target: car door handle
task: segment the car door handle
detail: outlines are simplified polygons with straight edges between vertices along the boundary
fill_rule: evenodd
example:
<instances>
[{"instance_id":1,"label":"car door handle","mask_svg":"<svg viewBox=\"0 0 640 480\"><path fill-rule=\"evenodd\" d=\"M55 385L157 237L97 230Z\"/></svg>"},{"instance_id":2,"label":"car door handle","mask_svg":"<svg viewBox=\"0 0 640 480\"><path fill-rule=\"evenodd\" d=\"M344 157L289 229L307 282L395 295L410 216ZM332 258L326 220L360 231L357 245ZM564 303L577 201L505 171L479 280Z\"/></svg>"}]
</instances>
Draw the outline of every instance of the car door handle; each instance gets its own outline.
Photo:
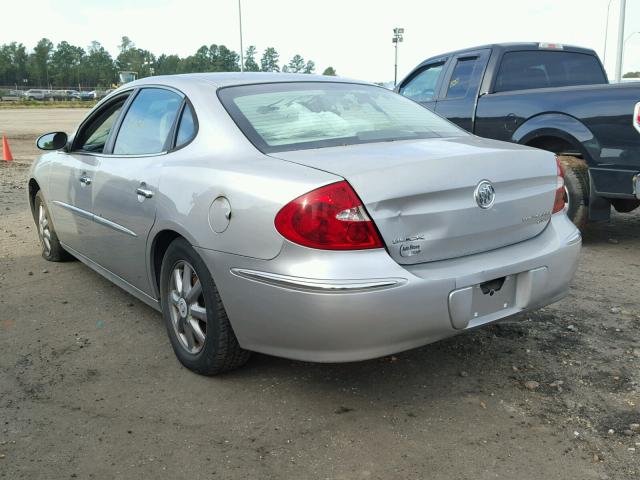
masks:
<instances>
[{"instance_id":1,"label":"car door handle","mask_svg":"<svg viewBox=\"0 0 640 480\"><path fill-rule=\"evenodd\" d=\"M145 198L152 198L153 196L153 192L150 190L143 188L140 187L136 189L136 194Z\"/></svg>"},{"instance_id":2,"label":"car door handle","mask_svg":"<svg viewBox=\"0 0 640 480\"><path fill-rule=\"evenodd\" d=\"M84 175L79 178L80 183L87 186L91 184L92 182L91 178L85 175Z\"/></svg>"}]
</instances>

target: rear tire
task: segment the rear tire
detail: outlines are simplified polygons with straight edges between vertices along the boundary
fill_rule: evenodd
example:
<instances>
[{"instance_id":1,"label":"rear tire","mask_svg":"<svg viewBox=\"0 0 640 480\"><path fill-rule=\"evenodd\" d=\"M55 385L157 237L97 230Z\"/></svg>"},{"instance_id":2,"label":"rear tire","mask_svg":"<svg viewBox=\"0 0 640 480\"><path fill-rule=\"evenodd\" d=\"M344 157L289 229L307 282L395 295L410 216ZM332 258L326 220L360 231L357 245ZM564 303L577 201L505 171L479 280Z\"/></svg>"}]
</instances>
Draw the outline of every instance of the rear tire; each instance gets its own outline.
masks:
<instances>
[{"instance_id":1,"label":"rear tire","mask_svg":"<svg viewBox=\"0 0 640 480\"><path fill-rule=\"evenodd\" d=\"M215 375L233 370L245 364L250 356L250 352L241 348L230 323L213 279L206 265L194 249L183 238L178 238L169 245L162 262L160 283L162 312L173 349L180 362L187 368L202 375Z\"/></svg>"},{"instance_id":2,"label":"rear tire","mask_svg":"<svg viewBox=\"0 0 640 480\"><path fill-rule=\"evenodd\" d=\"M567 215L578 228L582 230L587 224L589 217L589 191L588 170L586 164L581 159L571 156L559 156L558 158L563 168L566 191Z\"/></svg>"},{"instance_id":3,"label":"rear tire","mask_svg":"<svg viewBox=\"0 0 640 480\"><path fill-rule=\"evenodd\" d=\"M36 223L39 238L42 250L41 251L42 256L45 260L53 262L60 262L70 260L74 258L67 252L64 249L60 243L54 228L42 191L41 190L36 193L34 204L34 219Z\"/></svg>"}]
</instances>

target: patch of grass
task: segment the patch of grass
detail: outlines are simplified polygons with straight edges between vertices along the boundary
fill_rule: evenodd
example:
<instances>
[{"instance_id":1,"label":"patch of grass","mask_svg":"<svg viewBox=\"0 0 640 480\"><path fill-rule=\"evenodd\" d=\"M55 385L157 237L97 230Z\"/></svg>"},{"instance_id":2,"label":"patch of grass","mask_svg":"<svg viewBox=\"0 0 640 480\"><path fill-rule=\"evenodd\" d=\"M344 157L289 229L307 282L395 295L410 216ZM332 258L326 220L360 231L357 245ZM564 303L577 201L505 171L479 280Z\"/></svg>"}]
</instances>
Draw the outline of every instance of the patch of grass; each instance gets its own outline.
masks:
<instances>
[{"instance_id":1,"label":"patch of grass","mask_svg":"<svg viewBox=\"0 0 640 480\"><path fill-rule=\"evenodd\" d=\"M27 101L6 101L0 102L0 109L35 109L42 108L40 109L63 108L92 108L98 102L94 101L56 101L52 102L48 101L41 101L29 100Z\"/></svg>"}]
</instances>

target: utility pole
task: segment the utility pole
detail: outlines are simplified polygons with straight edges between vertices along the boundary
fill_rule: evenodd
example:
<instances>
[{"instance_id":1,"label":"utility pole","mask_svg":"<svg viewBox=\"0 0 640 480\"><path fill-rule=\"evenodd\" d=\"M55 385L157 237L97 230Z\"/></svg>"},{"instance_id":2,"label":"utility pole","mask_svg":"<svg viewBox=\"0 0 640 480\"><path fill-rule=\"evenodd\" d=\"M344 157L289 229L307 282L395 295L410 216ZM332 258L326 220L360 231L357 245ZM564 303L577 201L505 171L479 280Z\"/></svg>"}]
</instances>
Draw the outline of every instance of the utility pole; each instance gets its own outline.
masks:
<instances>
[{"instance_id":1,"label":"utility pole","mask_svg":"<svg viewBox=\"0 0 640 480\"><path fill-rule=\"evenodd\" d=\"M242 27L242 19L241 4L241 0L238 0L239 23L240 43L240 71L244 73L244 53L243 48Z\"/></svg>"},{"instance_id":2,"label":"utility pole","mask_svg":"<svg viewBox=\"0 0 640 480\"><path fill-rule=\"evenodd\" d=\"M398 43L402 42L403 40L404 28L394 28L393 33L394 31L394 35L392 41L395 47L395 53L394 74L394 88L397 84L397 75L398 53Z\"/></svg>"},{"instance_id":3,"label":"utility pole","mask_svg":"<svg viewBox=\"0 0 640 480\"><path fill-rule=\"evenodd\" d=\"M626 0L620 0L620 8L618 30L617 54L616 58L615 73L615 81L620 83L622 76L622 62L624 46L624 34L625 20Z\"/></svg>"}]
</instances>

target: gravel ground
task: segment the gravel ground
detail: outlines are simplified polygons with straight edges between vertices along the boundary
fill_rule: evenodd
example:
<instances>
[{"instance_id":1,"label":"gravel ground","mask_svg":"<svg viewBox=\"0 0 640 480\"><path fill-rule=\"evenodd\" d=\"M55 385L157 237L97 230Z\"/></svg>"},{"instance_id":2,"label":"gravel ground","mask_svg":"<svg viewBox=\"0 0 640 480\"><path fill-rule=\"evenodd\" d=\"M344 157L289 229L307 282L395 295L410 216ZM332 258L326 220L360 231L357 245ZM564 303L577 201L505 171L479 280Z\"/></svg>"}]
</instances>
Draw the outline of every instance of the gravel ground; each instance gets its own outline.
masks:
<instances>
[{"instance_id":1,"label":"gravel ground","mask_svg":"<svg viewBox=\"0 0 640 480\"><path fill-rule=\"evenodd\" d=\"M78 262L49 264L40 257L37 238L26 200L25 178L36 152L32 145L37 134L62 128L70 131L81 119L83 110L0 110L0 132L7 132L16 161L0 165L0 477L11 479L105 478L308 479L639 479L640 470L640 382L640 214L614 215L612 223L592 225L585 233L580 266L569 296L553 306L416 350L373 361L335 365L314 365L255 354L244 369L219 378L204 378L188 372L174 358L159 315Z\"/></svg>"}]
</instances>

